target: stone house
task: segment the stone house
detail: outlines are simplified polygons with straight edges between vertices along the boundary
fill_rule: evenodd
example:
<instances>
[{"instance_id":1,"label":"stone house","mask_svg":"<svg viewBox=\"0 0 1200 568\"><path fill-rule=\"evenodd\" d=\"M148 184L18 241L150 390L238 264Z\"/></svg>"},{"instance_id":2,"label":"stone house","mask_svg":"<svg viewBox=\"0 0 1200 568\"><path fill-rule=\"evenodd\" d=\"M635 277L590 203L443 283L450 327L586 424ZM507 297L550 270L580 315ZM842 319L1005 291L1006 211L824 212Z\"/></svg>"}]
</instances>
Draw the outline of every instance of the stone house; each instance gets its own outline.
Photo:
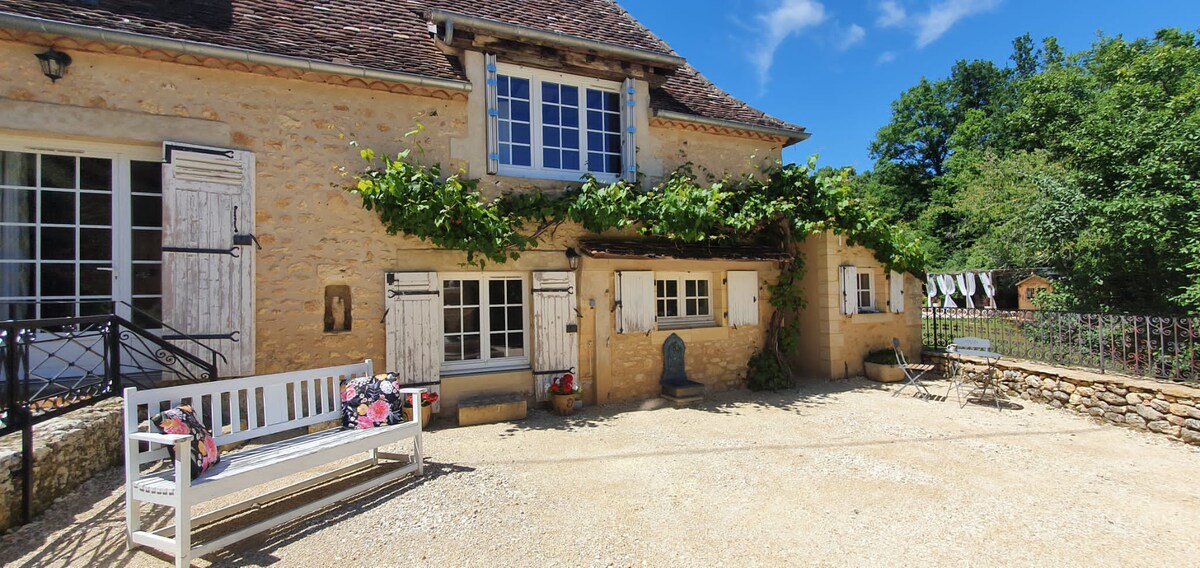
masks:
<instances>
[{"instance_id":1,"label":"stone house","mask_svg":"<svg viewBox=\"0 0 1200 568\"><path fill-rule=\"evenodd\" d=\"M688 376L714 390L743 385L747 359L762 346L770 310L767 287L777 277L780 251L673 249L566 226L518 260L481 269L466 265L463 253L384 231L376 215L362 208L338 168L356 169L362 162L347 140L390 154L411 144L403 135L419 123L423 159L478 179L485 193L559 191L589 173L606 180L642 176L650 185L689 160L715 174L746 172L779 160L782 148L809 138L805 129L766 115L719 89L612 0L382 0L293 2L286 11L270 0L140 1L0 0L0 319L69 316L107 308L152 328L158 320L201 338L228 356L223 377L374 359L412 383L435 383L446 412L467 396L507 392L539 400L552 377L575 370L589 404L657 396L664 338L675 333L686 342ZM869 252L830 235L811 237L800 246L808 264L802 345L794 355L798 370L816 378L861 374L862 355L900 336L912 353L919 349L919 283L885 271ZM50 48L71 58L64 77L51 81L36 56Z\"/></svg>"}]
</instances>

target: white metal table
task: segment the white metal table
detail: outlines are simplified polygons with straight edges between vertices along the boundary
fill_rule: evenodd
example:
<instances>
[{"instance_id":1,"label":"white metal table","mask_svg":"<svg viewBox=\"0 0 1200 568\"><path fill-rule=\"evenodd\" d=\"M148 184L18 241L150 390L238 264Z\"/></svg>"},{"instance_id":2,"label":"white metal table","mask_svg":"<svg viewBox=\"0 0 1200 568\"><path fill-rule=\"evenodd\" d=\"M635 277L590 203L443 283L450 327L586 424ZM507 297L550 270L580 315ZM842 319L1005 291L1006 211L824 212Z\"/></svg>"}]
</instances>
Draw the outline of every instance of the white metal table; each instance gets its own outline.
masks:
<instances>
[{"instance_id":1,"label":"white metal table","mask_svg":"<svg viewBox=\"0 0 1200 568\"><path fill-rule=\"evenodd\" d=\"M995 365L1004 355L989 350L977 349L965 349L960 347L947 352L956 359L955 376L950 388L961 386L966 377L960 376L964 371L964 357L973 357L985 360L986 368L982 371L970 374L971 378L976 378L977 387L968 392L968 399L962 399L960 391L961 406L965 406L971 395L978 391L980 401L985 400L989 387L992 391L992 398L998 410L1001 410L997 378L998 370Z\"/></svg>"}]
</instances>

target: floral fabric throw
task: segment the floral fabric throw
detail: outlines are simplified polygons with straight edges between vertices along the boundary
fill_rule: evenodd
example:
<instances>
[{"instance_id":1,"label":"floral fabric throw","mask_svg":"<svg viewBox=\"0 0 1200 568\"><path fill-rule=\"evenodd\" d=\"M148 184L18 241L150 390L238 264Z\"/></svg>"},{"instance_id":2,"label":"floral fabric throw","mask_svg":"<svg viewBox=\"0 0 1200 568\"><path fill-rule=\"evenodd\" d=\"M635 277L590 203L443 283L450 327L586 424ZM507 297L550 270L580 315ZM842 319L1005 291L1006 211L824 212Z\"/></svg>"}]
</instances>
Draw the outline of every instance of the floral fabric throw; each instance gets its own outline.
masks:
<instances>
[{"instance_id":1,"label":"floral fabric throw","mask_svg":"<svg viewBox=\"0 0 1200 568\"><path fill-rule=\"evenodd\" d=\"M192 435L193 440L191 446L191 477L194 481L205 471L218 463L220 458L215 441L208 429L199 421L190 405L181 405L154 415L150 420L162 433L170 434ZM167 446L172 459L175 459L174 446Z\"/></svg>"},{"instance_id":2,"label":"floral fabric throw","mask_svg":"<svg viewBox=\"0 0 1200 568\"><path fill-rule=\"evenodd\" d=\"M403 423L402 410L403 399L400 395L398 383L390 378L390 374L373 377L362 377L353 379L342 387L343 417L343 426L352 429L367 429L387 425Z\"/></svg>"}]
</instances>

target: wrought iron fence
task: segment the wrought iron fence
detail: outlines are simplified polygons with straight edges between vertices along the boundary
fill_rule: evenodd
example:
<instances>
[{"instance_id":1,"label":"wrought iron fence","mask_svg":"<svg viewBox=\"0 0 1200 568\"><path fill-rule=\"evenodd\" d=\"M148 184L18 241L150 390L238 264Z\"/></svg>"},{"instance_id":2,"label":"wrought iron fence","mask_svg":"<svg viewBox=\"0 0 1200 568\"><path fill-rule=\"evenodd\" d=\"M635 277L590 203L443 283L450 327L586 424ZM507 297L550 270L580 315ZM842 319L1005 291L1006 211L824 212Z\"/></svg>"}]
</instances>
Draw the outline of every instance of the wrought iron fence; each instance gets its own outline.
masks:
<instances>
[{"instance_id":1,"label":"wrought iron fence","mask_svg":"<svg viewBox=\"0 0 1200 568\"><path fill-rule=\"evenodd\" d=\"M79 317L32 320L0 321L0 394L0 435L22 431L23 518L27 521L31 517L33 452L33 425L53 417L120 394L124 387L150 388L186 382L201 382L216 379L216 360L207 361L116 315L96 315Z\"/></svg>"},{"instance_id":2,"label":"wrought iron fence","mask_svg":"<svg viewBox=\"0 0 1200 568\"><path fill-rule=\"evenodd\" d=\"M1057 365L1089 368L1102 372L1117 372L1180 381L1200 381L1200 318L1138 315L1085 313L1027 310L1001 310L954 308L922 308L922 334L925 347L942 348L958 337L978 337L992 341L992 350L1010 357Z\"/></svg>"}]
</instances>

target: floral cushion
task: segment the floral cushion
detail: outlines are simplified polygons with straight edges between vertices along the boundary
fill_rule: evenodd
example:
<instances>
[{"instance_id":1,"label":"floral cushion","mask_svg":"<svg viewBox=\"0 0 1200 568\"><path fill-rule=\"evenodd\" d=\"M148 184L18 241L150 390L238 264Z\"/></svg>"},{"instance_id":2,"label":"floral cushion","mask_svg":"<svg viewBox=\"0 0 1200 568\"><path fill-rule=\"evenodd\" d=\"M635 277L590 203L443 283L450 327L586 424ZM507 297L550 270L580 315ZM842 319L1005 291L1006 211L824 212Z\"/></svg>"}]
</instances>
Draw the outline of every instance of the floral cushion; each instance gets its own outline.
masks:
<instances>
[{"instance_id":1,"label":"floral cushion","mask_svg":"<svg viewBox=\"0 0 1200 568\"><path fill-rule=\"evenodd\" d=\"M193 439L191 446L191 476L193 480L199 477L202 473L218 463L220 458L215 441L211 434L198 419L190 405L180 405L155 415L149 419L161 432L168 434L176 434L191 435ZM168 446L168 451L173 459L175 459L173 446Z\"/></svg>"},{"instance_id":2,"label":"floral cushion","mask_svg":"<svg viewBox=\"0 0 1200 568\"><path fill-rule=\"evenodd\" d=\"M400 396L398 383L388 374L374 377L362 377L353 379L342 387L343 415L343 426L352 429L365 429L404 422L402 411L403 400Z\"/></svg>"}]
</instances>

